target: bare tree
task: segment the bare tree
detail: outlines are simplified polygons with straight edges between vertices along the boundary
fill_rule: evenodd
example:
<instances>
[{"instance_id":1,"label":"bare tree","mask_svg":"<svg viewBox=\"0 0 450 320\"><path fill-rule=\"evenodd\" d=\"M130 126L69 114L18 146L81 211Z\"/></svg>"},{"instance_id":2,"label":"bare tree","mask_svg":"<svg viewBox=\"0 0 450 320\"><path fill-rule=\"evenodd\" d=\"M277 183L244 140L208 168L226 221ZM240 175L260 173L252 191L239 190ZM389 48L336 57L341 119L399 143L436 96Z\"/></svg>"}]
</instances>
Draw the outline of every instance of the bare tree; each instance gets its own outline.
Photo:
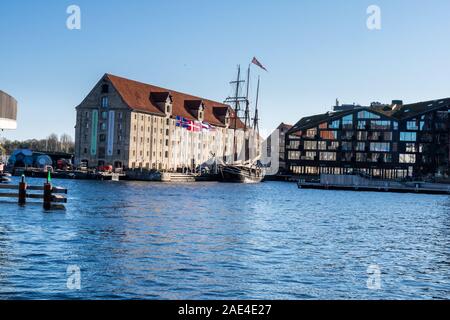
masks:
<instances>
[{"instance_id":1,"label":"bare tree","mask_svg":"<svg viewBox=\"0 0 450 320\"><path fill-rule=\"evenodd\" d=\"M71 148L73 148L74 143L72 138L70 135L66 134L62 134L60 138L60 144L62 153L63 152L69 153Z\"/></svg>"},{"instance_id":2,"label":"bare tree","mask_svg":"<svg viewBox=\"0 0 450 320\"><path fill-rule=\"evenodd\" d=\"M74 144L73 140L71 136L67 134L62 134L60 138L55 134L51 134L45 139L40 140L34 139L27 140L23 141L11 141L4 138L0 139L0 145L2 150L4 154L9 155L16 149L29 149L33 151L40 152L55 152L74 153Z\"/></svg>"},{"instance_id":3,"label":"bare tree","mask_svg":"<svg viewBox=\"0 0 450 320\"><path fill-rule=\"evenodd\" d=\"M47 138L46 152L47 151L52 152L56 152L59 148L58 149L59 141L58 137L56 134L52 133Z\"/></svg>"}]
</instances>

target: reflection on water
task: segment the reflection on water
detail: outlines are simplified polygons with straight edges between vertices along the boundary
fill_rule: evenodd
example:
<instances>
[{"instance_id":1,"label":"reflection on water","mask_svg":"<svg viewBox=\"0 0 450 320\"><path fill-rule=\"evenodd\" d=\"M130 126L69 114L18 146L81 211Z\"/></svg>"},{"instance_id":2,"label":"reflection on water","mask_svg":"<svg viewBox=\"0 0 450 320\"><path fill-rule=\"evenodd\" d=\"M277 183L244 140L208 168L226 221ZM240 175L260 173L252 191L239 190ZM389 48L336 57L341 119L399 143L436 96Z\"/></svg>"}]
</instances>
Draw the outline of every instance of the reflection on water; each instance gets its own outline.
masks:
<instances>
[{"instance_id":1,"label":"reflection on water","mask_svg":"<svg viewBox=\"0 0 450 320\"><path fill-rule=\"evenodd\" d=\"M449 266L450 228L450 202L448 196L344 192L297 189L294 183L265 183L258 185L242 185L207 183L173 185L169 184L125 182L56 181L60 185L69 189L69 201L66 212L44 213L39 204L22 208L4 202L0 204L0 298L57 299L74 298L221 299L379 299L401 299L450 298ZM67 290L67 272L68 265L78 265L81 269L81 290ZM366 268L374 264L381 268L381 290L368 290Z\"/></svg>"}]
</instances>

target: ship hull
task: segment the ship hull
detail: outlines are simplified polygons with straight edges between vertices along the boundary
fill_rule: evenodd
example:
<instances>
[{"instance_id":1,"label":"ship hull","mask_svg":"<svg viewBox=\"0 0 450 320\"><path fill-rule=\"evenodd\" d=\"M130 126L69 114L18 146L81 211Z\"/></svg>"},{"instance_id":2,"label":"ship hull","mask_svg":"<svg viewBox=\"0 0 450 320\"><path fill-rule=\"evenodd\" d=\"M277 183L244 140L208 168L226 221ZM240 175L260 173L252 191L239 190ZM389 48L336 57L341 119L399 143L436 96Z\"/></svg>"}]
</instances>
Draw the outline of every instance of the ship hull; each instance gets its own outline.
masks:
<instances>
[{"instance_id":1,"label":"ship hull","mask_svg":"<svg viewBox=\"0 0 450 320\"><path fill-rule=\"evenodd\" d=\"M253 168L242 166L234 166L228 165L230 166L220 166L220 181L224 182L235 183L245 183L249 184L254 183L261 183L264 177L260 168Z\"/></svg>"}]
</instances>

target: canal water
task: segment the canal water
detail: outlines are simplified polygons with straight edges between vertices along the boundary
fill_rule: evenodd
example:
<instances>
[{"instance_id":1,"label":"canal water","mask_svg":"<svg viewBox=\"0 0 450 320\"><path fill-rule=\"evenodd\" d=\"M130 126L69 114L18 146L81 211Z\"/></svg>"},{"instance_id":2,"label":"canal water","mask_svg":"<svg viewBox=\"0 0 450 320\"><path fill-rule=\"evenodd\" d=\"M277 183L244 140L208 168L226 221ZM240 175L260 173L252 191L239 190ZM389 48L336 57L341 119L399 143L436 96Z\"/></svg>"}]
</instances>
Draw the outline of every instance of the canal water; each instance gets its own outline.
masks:
<instances>
[{"instance_id":1,"label":"canal water","mask_svg":"<svg viewBox=\"0 0 450 320\"><path fill-rule=\"evenodd\" d=\"M378 193L364 193L297 189L296 184L271 182L254 185L221 184L215 183L176 184L58 180L54 183L70 190L66 212L44 212L38 204L20 208L14 203L0 202L0 299L410 299L450 299L450 199L446 196ZM42 184L42 180L30 180L28 184Z\"/></svg>"}]
</instances>

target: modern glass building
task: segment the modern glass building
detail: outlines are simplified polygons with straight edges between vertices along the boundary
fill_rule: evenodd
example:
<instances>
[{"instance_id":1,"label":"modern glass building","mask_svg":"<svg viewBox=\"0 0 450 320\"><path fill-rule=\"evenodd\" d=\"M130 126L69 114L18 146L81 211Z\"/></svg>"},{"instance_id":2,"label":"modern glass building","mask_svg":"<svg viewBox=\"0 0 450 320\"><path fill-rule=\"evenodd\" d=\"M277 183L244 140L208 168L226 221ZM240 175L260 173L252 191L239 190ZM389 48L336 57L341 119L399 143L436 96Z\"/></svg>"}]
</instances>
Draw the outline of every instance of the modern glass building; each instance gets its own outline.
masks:
<instances>
[{"instance_id":1,"label":"modern glass building","mask_svg":"<svg viewBox=\"0 0 450 320\"><path fill-rule=\"evenodd\" d=\"M0 91L0 130L9 129L17 129L17 124L16 120L17 118L17 102L14 98L2 91Z\"/></svg>"},{"instance_id":2,"label":"modern glass building","mask_svg":"<svg viewBox=\"0 0 450 320\"><path fill-rule=\"evenodd\" d=\"M333 112L303 118L289 130L286 136L286 157L288 171L293 174L303 176L318 176L323 173L330 174L362 174L372 177L387 179L448 177L450 173L449 166L449 123L450 99L445 99L405 105L400 101L394 101L389 105L374 103L369 107L357 106L335 107Z\"/></svg>"}]
</instances>

